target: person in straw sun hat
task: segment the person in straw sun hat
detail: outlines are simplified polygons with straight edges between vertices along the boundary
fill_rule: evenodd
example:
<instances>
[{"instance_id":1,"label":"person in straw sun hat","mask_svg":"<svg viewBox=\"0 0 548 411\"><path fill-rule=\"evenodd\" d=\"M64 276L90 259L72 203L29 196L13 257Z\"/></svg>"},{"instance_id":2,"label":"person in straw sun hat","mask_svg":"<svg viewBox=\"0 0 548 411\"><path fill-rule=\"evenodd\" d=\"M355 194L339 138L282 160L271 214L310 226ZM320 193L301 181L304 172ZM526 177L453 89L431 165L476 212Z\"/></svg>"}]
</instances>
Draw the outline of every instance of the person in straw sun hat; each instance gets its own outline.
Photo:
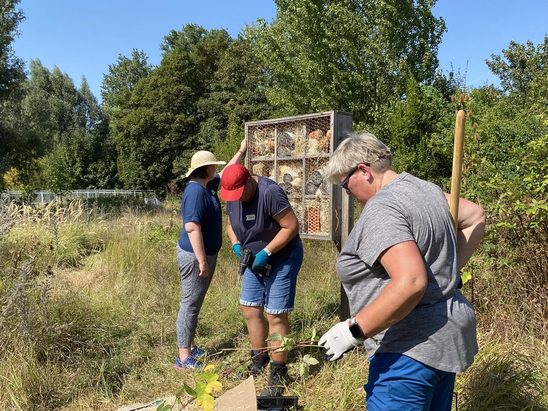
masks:
<instances>
[{"instance_id":1,"label":"person in straw sun hat","mask_svg":"<svg viewBox=\"0 0 548 411\"><path fill-rule=\"evenodd\" d=\"M218 161L215 155L208 151L197 151L191 158L190 167L185 175L188 180L183 193L181 206L183 226L177 245L177 257L181 283L181 300L176 322L178 353L175 363L175 369L190 369L199 368L202 364L197 360L204 355L204 351L194 345L194 338L199 313L215 269L217 256L222 244L222 219L220 202L217 193L220 183L220 178L224 169L217 174L216 169L217 165L225 165L226 161ZM227 164L229 165L237 163L245 156L246 148L245 138L241 143L238 151Z\"/></svg>"},{"instance_id":2,"label":"person in straw sun hat","mask_svg":"<svg viewBox=\"0 0 548 411\"><path fill-rule=\"evenodd\" d=\"M191 161L190 167L184 177L189 178L193 172L202 167L210 165L224 165L227 163L224 161L217 161L217 160L214 154L208 151L202 150L203 151L198 151L192 156Z\"/></svg>"}]
</instances>

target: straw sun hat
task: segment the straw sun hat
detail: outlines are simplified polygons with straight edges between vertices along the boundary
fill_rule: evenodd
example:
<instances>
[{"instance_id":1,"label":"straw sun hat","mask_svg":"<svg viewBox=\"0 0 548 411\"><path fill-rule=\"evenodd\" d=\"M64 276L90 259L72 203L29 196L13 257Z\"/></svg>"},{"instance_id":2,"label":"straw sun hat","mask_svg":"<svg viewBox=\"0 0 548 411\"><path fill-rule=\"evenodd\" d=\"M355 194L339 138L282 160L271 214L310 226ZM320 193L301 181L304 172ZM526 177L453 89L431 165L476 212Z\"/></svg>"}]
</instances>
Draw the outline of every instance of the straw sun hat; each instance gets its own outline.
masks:
<instances>
[{"instance_id":1,"label":"straw sun hat","mask_svg":"<svg viewBox=\"0 0 548 411\"><path fill-rule=\"evenodd\" d=\"M208 151L198 151L192 156L191 161L190 167L185 176L185 177L189 177L192 172L201 167L209 165L223 165L227 163L224 161L217 161L217 160L214 154Z\"/></svg>"}]
</instances>

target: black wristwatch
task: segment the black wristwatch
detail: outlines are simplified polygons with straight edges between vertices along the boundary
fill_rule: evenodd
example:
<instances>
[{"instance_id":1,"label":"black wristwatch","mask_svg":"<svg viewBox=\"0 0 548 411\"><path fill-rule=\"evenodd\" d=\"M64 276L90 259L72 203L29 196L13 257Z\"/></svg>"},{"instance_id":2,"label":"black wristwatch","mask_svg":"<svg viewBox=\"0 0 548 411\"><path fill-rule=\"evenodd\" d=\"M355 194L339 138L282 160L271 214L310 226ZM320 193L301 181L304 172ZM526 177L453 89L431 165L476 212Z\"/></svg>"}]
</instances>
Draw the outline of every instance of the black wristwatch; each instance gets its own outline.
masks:
<instances>
[{"instance_id":1,"label":"black wristwatch","mask_svg":"<svg viewBox=\"0 0 548 411\"><path fill-rule=\"evenodd\" d=\"M365 340L366 338L361 328L354 318L350 318L352 319L349 319L349 329L353 337L359 340Z\"/></svg>"}]
</instances>

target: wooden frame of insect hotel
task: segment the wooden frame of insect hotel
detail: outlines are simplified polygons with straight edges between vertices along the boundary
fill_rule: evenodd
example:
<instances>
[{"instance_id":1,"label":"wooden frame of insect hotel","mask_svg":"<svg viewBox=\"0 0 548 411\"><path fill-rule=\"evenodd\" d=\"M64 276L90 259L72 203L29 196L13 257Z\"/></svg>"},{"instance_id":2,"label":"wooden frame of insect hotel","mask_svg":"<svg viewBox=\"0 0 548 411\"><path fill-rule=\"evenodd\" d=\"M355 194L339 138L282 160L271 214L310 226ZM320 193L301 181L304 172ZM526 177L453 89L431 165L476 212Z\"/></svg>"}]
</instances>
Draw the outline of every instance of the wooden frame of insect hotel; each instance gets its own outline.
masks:
<instances>
[{"instance_id":1,"label":"wooden frame of insect hotel","mask_svg":"<svg viewBox=\"0 0 548 411\"><path fill-rule=\"evenodd\" d=\"M341 201L342 195L340 187L323 181L322 170L335 149L352 127L352 116L348 113L331 111L276 119L249 122L245 123L245 134L248 144L248 154L246 160L246 165L252 173L270 178L278 183L287 194L300 225L300 237L308 238L339 241L341 231Z\"/></svg>"}]
</instances>

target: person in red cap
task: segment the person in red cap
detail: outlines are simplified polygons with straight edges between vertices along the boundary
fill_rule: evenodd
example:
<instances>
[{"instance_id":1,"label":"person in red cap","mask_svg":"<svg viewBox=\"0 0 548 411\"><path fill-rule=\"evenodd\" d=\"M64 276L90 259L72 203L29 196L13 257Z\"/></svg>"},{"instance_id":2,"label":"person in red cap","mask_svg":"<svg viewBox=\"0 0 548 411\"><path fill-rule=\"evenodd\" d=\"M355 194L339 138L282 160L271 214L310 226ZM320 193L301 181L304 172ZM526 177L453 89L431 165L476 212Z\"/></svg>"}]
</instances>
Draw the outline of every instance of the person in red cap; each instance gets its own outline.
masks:
<instances>
[{"instance_id":1,"label":"person in red cap","mask_svg":"<svg viewBox=\"0 0 548 411\"><path fill-rule=\"evenodd\" d=\"M270 361L266 340L269 334L276 333L283 336L289 333L288 312L293 311L297 276L303 261L303 247L299 234L299 224L285 192L275 181L262 176L252 175L242 164L235 164L227 166L221 178L221 199L227 202L227 232L235 254L239 259L251 252L253 258L243 273L240 304L247 327L252 349L249 371L256 376ZM273 352L280 342L272 341L270 349L272 359L269 382L262 395L277 396L282 394L287 380L287 352Z\"/></svg>"},{"instance_id":2,"label":"person in red cap","mask_svg":"<svg viewBox=\"0 0 548 411\"><path fill-rule=\"evenodd\" d=\"M216 170L217 165L225 165L225 161L218 161L213 153L206 151L198 151L192 157L190 167L185 177L189 179L184 189L181 206L183 226L177 245L177 257L181 283L181 301L177 317L176 328L178 352L174 365L176 369L192 369L201 367L202 363L197 360L205 355L205 351L194 345L194 338L199 313L215 269L217 254L222 244L222 218L220 202L217 196L217 192L223 170L217 175ZM246 139L241 142L240 148L230 161L228 165L236 163L246 154Z\"/></svg>"}]
</instances>

